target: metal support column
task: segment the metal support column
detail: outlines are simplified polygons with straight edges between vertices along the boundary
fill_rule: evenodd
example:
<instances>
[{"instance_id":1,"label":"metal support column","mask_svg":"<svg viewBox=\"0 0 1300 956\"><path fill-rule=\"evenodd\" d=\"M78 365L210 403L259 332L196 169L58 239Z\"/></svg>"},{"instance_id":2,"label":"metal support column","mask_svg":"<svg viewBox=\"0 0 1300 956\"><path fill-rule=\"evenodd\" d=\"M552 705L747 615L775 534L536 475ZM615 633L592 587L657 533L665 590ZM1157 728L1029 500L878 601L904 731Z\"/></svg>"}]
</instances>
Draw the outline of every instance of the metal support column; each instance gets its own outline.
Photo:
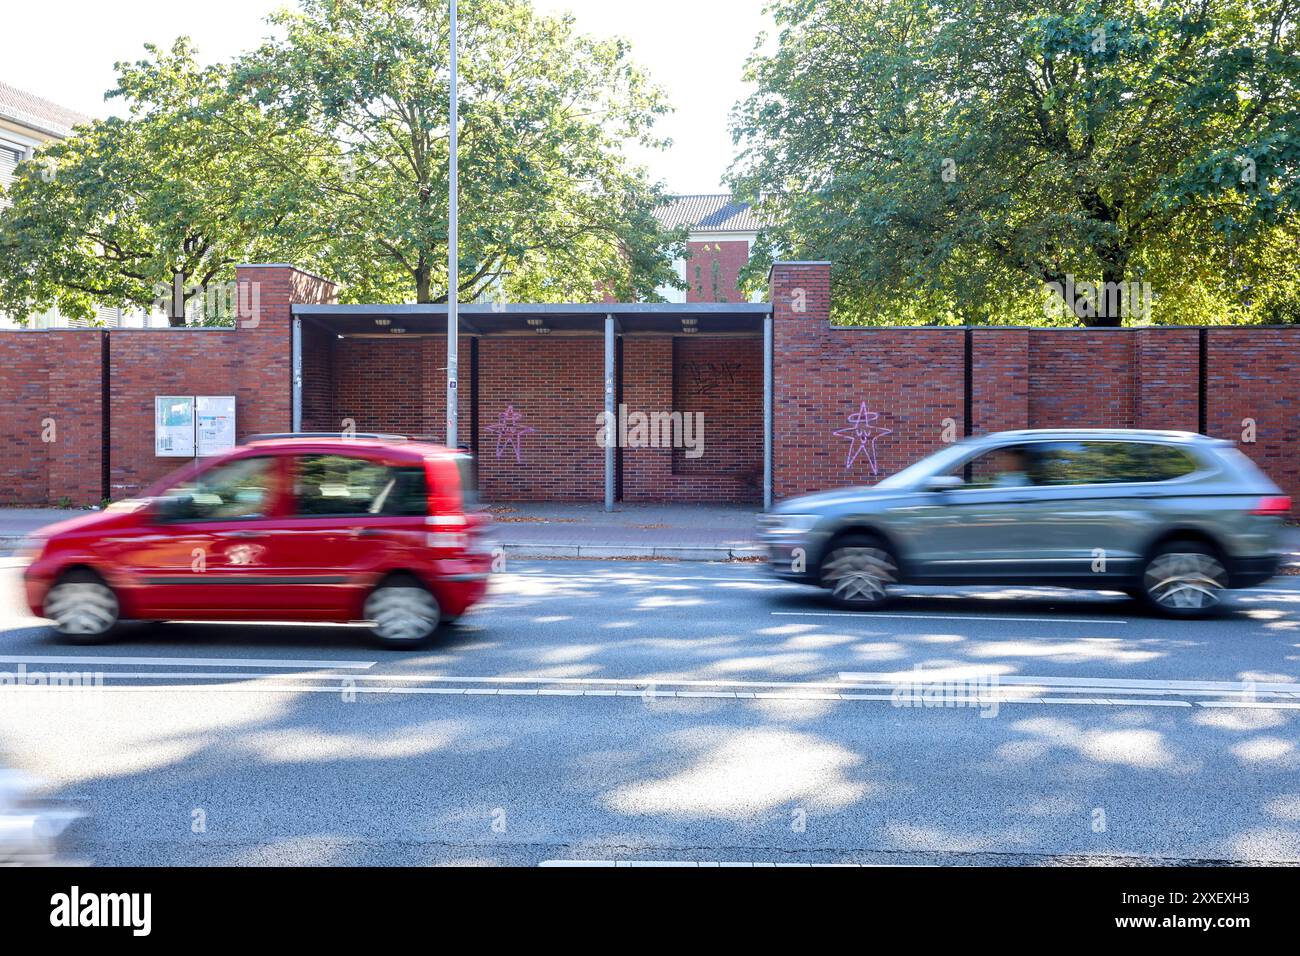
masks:
<instances>
[{"instance_id":1,"label":"metal support column","mask_svg":"<svg viewBox=\"0 0 1300 956\"><path fill-rule=\"evenodd\" d=\"M302 319L294 316L292 324L291 371L291 431L296 432L302 431L302 396L303 374L302 333Z\"/></svg>"},{"instance_id":2,"label":"metal support column","mask_svg":"<svg viewBox=\"0 0 1300 956\"><path fill-rule=\"evenodd\" d=\"M764 446L763 485L763 502L764 510L770 510L773 500L773 375L774 367L773 314L769 312L764 316L763 333L763 437Z\"/></svg>"},{"instance_id":3,"label":"metal support column","mask_svg":"<svg viewBox=\"0 0 1300 956\"><path fill-rule=\"evenodd\" d=\"M604 396L605 428L606 439L604 452L605 462L604 510L611 513L614 509L615 489L615 449L618 438L615 403L615 350L614 317L607 313L604 326L605 344L604 354L605 361Z\"/></svg>"}]
</instances>

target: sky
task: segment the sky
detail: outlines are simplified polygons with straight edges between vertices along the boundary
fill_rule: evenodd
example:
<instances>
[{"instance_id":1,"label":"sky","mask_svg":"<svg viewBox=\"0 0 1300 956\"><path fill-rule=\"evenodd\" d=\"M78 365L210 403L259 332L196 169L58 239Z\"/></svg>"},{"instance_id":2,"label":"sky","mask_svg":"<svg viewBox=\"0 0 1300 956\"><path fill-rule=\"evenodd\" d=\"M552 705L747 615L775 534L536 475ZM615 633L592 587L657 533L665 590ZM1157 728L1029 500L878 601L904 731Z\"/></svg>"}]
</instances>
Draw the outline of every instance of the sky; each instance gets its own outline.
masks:
<instances>
[{"instance_id":1,"label":"sky","mask_svg":"<svg viewBox=\"0 0 1300 956\"><path fill-rule=\"evenodd\" d=\"M598 36L623 36L632 42L634 57L666 92L676 111L660 121L655 130L673 141L672 148L661 152L631 146L628 153L674 193L723 192L722 178L735 153L726 124L731 107L749 92L741 78L743 66L760 32L773 32L761 0L664 0L637 3L624 0L533 0L534 7L544 13L573 12L580 31ZM253 46L269 32L264 16L292 0L222 0L218 4L188 0L5 0L0 81L86 114L101 117L123 111L118 101L104 102L103 93L114 85L114 62L138 58L146 41L168 46L180 34L193 38L205 63L228 59Z\"/></svg>"}]
</instances>

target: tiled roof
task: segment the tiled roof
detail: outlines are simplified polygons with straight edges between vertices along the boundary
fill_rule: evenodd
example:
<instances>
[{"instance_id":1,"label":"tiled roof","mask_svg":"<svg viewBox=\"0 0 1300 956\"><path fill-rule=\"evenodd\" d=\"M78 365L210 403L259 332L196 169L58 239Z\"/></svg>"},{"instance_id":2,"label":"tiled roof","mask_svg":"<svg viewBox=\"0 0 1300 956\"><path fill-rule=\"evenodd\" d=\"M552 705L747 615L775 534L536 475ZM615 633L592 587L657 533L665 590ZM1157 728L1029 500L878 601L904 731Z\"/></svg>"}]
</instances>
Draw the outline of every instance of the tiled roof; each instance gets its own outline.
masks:
<instances>
[{"instance_id":1,"label":"tiled roof","mask_svg":"<svg viewBox=\"0 0 1300 956\"><path fill-rule=\"evenodd\" d=\"M91 117L76 112L49 101L20 90L0 81L0 118L56 136L67 137L73 126L91 122Z\"/></svg>"},{"instance_id":2,"label":"tiled roof","mask_svg":"<svg viewBox=\"0 0 1300 956\"><path fill-rule=\"evenodd\" d=\"M663 227L671 229L684 225L689 226L693 231L708 232L757 232L765 226L748 203L734 201L729 193L673 196L656 209L656 216Z\"/></svg>"}]
</instances>

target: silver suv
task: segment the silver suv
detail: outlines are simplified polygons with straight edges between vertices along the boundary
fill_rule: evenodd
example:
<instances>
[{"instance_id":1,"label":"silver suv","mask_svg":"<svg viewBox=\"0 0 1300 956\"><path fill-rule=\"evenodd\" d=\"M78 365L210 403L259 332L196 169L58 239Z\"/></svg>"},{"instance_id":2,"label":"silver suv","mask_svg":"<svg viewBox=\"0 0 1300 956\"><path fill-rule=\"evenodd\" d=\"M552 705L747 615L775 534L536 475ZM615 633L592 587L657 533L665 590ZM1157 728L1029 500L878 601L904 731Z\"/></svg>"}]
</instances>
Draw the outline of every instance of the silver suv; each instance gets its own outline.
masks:
<instances>
[{"instance_id":1,"label":"silver suv","mask_svg":"<svg viewBox=\"0 0 1300 956\"><path fill-rule=\"evenodd\" d=\"M827 588L836 604L856 611L883 607L893 585L1045 585L1124 591L1172 616L1205 616L1220 606L1224 589L1256 586L1276 573L1280 560L1275 541L1291 501L1231 442L1183 432L1083 429L1018 431L990 434L951 445L870 487L851 487L783 501L760 519L760 536L768 550L770 568L778 576Z\"/></svg>"}]
</instances>

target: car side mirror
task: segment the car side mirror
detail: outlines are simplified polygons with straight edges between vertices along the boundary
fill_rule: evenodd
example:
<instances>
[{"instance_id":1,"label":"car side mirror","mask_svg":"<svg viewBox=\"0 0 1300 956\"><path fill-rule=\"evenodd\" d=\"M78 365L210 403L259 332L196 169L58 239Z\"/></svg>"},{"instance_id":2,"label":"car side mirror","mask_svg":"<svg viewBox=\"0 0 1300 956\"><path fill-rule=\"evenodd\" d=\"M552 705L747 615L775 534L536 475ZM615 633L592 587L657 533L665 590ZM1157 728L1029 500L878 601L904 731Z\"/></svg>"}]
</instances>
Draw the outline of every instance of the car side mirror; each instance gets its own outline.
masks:
<instances>
[{"instance_id":1,"label":"car side mirror","mask_svg":"<svg viewBox=\"0 0 1300 956\"><path fill-rule=\"evenodd\" d=\"M924 491L937 492L941 492L954 490L963 486L964 482L960 476L954 475L938 475L927 478L923 484Z\"/></svg>"}]
</instances>

